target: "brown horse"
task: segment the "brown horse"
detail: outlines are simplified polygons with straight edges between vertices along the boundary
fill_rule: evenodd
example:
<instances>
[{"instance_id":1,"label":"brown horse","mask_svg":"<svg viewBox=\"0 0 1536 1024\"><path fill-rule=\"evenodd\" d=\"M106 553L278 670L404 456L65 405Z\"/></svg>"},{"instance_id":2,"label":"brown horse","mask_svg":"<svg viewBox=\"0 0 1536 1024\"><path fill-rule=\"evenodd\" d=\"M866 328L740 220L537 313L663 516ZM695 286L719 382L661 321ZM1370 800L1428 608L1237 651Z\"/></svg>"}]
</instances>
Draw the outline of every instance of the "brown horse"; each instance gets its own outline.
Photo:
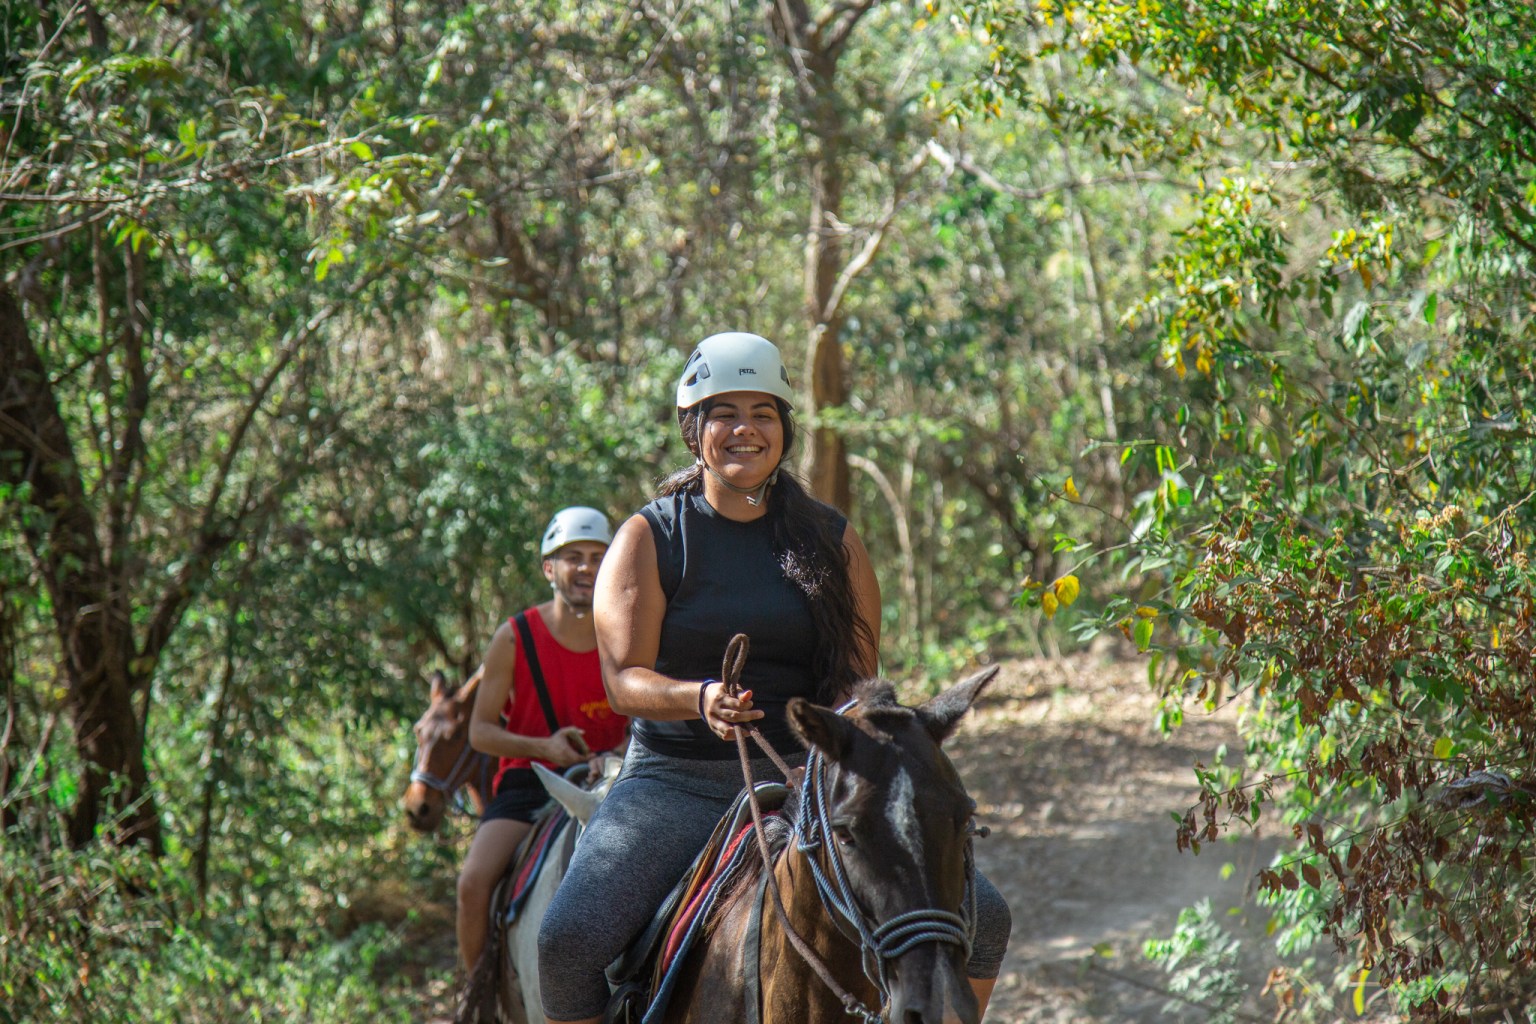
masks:
<instances>
[{"instance_id":1,"label":"brown horse","mask_svg":"<svg viewBox=\"0 0 1536 1024\"><path fill-rule=\"evenodd\" d=\"M476 690L481 678L480 669L464 685L450 690L441 671L431 673L429 707L414 726L417 749L409 783L402 800L410 827L421 832L432 832L439 826L450 803L461 790L466 790L474 814L478 817L488 801L495 768L495 759L472 748L468 742L469 722Z\"/></svg>"},{"instance_id":2,"label":"brown horse","mask_svg":"<svg viewBox=\"0 0 1536 1024\"><path fill-rule=\"evenodd\" d=\"M899 705L889 682L866 682L844 714L795 699L788 706L789 722L810 751L791 840L779 844L769 881L758 857L717 909L682 967L664 1019L682 1024L719 1024L748 1020L769 1024L831 1024L852 1016L892 1024L976 1024L980 1012L965 969L974 927L973 804L941 745L997 670L994 666L915 708Z\"/></svg>"}]
</instances>

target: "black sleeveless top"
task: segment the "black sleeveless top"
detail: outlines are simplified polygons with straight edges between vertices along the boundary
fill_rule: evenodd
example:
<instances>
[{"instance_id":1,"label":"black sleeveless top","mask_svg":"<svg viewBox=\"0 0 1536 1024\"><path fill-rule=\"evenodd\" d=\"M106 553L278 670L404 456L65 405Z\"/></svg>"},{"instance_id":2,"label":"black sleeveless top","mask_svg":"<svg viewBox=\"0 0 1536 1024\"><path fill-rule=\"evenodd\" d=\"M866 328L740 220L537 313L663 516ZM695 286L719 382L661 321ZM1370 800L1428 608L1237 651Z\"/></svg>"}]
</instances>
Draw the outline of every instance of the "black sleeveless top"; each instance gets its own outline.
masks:
<instances>
[{"instance_id":1,"label":"black sleeveless top","mask_svg":"<svg viewBox=\"0 0 1536 1024\"><path fill-rule=\"evenodd\" d=\"M758 723L764 737L778 750L799 749L785 721L785 706L795 695L814 700L819 683L812 665L819 634L804 592L784 575L772 543L772 528L767 517L744 523L721 516L700 494L684 493L657 498L639 511L650 525L657 553L660 582L668 603L663 620L655 671L682 680L719 679L726 645L735 633L746 633L751 647L740 681L753 692L754 707L766 713ZM713 760L737 757L736 744L724 742L700 720L660 721L635 718L631 730L646 747L662 754L688 759ZM823 506L840 537L847 521L833 509Z\"/></svg>"}]
</instances>

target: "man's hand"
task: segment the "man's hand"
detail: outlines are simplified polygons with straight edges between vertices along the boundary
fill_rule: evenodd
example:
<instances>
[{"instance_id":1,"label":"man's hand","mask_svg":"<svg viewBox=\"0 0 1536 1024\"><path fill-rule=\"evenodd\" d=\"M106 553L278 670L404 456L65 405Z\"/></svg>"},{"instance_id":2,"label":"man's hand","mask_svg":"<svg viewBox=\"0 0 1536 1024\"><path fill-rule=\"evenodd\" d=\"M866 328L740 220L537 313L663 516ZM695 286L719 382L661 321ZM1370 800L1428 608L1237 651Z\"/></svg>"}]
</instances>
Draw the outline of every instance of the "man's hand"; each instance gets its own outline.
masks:
<instances>
[{"instance_id":1,"label":"man's hand","mask_svg":"<svg viewBox=\"0 0 1536 1024\"><path fill-rule=\"evenodd\" d=\"M560 729L546 740L546 751L542 757L562 768L587 760L592 755L583 738L583 730L574 726L568 726Z\"/></svg>"}]
</instances>

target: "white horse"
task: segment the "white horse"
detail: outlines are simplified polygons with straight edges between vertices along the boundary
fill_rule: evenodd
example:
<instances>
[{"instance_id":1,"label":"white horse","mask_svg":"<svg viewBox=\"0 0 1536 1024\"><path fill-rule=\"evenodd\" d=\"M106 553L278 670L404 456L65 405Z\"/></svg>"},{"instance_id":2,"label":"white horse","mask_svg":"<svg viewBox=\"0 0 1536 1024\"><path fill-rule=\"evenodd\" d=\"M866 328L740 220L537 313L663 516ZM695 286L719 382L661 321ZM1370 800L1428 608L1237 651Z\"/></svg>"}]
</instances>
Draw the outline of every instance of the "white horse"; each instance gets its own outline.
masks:
<instances>
[{"instance_id":1,"label":"white horse","mask_svg":"<svg viewBox=\"0 0 1536 1024\"><path fill-rule=\"evenodd\" d=\"M503 923L503 961L497 1001L498 1016L511 1024L539 1024L544 1020L538 977L538 931L545 912L561 882L583 829L617 777L622 762L616 757L603 757L601 773L590 788L579 786L538 764L533 765L547 791L571 816L551 840L550 850L528 894L516 916L510 923Z\"/></svg>"}]
</instances>

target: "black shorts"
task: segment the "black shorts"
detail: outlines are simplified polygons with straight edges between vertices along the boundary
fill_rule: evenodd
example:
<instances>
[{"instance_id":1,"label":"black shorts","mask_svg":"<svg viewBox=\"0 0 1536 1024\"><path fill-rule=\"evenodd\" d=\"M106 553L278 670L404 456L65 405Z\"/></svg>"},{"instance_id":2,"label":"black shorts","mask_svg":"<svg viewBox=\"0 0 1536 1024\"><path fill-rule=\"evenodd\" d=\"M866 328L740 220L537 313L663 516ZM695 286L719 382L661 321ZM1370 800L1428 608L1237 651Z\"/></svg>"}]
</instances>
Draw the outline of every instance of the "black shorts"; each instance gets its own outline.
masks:
<instances>
[{"instance_id":1,"label":"black shorts","mask_svg":"<svg viewBox=\"0 0 1536 1024\"><path fill-rule=\"evenodd\" d=\"M531 823L537 814L551 799L532 768L509 768L501 777L495 794L481 816L481 821L510 820Z\"/></svg>"}]
</instances>

